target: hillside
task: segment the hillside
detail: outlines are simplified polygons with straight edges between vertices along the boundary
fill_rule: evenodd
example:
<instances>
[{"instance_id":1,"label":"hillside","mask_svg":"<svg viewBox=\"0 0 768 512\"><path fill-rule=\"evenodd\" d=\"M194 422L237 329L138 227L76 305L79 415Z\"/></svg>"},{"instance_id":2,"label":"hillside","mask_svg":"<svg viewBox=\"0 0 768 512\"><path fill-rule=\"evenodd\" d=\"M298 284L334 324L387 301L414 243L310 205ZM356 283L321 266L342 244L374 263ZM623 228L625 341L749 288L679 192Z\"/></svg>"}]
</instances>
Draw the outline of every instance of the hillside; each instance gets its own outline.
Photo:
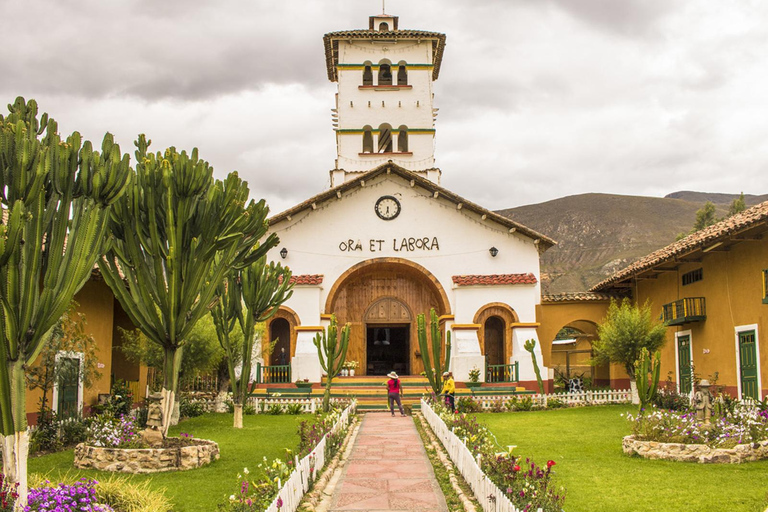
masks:
<instances>
[{"instance_id":1,"label":"hillside","mask_svg":"<svg viewBox=\"0 0 768 512\"><path fill-rule=\"evenodd\" d=\"M545 252L542 257L542 284L544 293L586 290L612 273L645 255L674 241L676 236L691 229L698 211L706 200L716 201L718 217L724 216L731 201L738 196L725 194L708 194L693 192L677 192L664 198L602 194L594 193L570 196L542 203L501 210L497 212L511 218L556 240L559 244ZM744 196L748 204L755 204L767 196Z\"/></svg>"}]
</instances>

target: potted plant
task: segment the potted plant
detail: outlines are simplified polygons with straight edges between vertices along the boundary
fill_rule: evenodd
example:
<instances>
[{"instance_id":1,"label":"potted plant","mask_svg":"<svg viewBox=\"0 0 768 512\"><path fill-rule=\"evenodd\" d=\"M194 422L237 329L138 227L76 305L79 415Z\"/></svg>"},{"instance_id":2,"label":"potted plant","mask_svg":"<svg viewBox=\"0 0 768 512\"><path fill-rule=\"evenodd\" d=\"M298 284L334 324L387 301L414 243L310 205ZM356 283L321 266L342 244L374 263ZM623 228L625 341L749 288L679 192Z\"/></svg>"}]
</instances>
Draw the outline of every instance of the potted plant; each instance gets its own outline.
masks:
<instances>
[{"instance_id":1,"label":"potted plant","mask_svg":"<svg viewBox=\"0 0 768 512\"><path fill-rule=\"evenodd\" d=\"M483 383L479 382L480 374L480 369L475 366L469 372L469 381L464 384L468 387L473 388L480 387Z\"/></svg>"},{"instance_id":2,"label":"potted plant","mask_svg":"<svg viewBox=\"0 0 768 512\"><path fill-rule=\"evenodd\" d=\"M349 361L345 364L347 364L347 368L349 373L349 376L353 376L355 375L355 371L358 367L360 362L356 361Z\"/></svg>"},{"instance_id":3,"label":"potted plant","mask_svg":"<svg viewBox=\"0 0 768 512\"><path fill-rule=\"evenodd\" d=\"M311 388L313 384L311 382L310 383L308 378L306 378L302 380L297 380L295 383L296 387L302 389L306 389Z\"/></svg>"}]
</instances>

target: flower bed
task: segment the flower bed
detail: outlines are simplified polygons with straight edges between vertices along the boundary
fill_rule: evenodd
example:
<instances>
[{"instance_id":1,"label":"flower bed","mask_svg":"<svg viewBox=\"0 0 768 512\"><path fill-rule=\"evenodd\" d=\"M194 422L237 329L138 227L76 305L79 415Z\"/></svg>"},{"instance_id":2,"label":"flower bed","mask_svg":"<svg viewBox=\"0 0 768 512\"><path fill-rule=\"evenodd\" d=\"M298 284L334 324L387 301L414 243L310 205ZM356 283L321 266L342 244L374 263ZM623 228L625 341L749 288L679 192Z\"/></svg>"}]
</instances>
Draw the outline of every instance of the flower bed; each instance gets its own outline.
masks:
<instances>
[{"instance_id":1,"label":"flower bed","mask_svg":"<svg viewBox=\"0 0 768 512\"><path fill-rule=\"evenodd\" d=\"M528 458L524 459L513 454L514 446L508 446L505 451L498 452L494 437L486 427L478 423L474 416L463 414L452 414L442 406L422 400L421 411L435 434L441 441L458 470L470 486L485 512L561 512L565 498L565 489L556 486L552 479L555 462L550 460L543 469Z\"/></svg>"},{"instance_id":2,"label":"flower bed","mask_svg":"<svg viewBox=\"0 0 768 512\"><path fill-rule=\"evenodd\" d=\"M105 471L136 473L151 473L194 469L206 465L219 458L219 449L218 444L212 441L199 439L191 439L171 438L166 440L168 447L160 448L120 448L97 446L90 446L84 443L78 444L75 449L74 456L74 466L80 469L95 469Z\"/></svg>"},{"instance_id":3,"label":"flower bed","mask_svg":"<svg viewBox=\"0 0 768 512\"><path fill-rule=\"evenodd\" d=\"M636 454L647 459L660 459L687 462L710 463L739 463L759 460L768 458L768 440L753 444L741 444L731 448L714 448L705 444L663 443L655 441L647 441L639 440L632 436L625 436L622 442L622 447L625 454L632 455Z\"/></svg>"},{"instance_id":4,"label":"flower bed","mask_svg":"<svg viewBox=\"0 0 768 512\"><path fill-rule=\"evenodd\" d=\"M633 434L623 439L623 451L628 454L637 454L645 458L711 463L737 463L768 458L768 412L757 403L746 401L733 403L731 407L725 407L721 401L715 416L708 425L701 423L693 412L653 409L642 411L637 415L627 414L627 419L632 422Z\"/></svg>"}]
</instances>

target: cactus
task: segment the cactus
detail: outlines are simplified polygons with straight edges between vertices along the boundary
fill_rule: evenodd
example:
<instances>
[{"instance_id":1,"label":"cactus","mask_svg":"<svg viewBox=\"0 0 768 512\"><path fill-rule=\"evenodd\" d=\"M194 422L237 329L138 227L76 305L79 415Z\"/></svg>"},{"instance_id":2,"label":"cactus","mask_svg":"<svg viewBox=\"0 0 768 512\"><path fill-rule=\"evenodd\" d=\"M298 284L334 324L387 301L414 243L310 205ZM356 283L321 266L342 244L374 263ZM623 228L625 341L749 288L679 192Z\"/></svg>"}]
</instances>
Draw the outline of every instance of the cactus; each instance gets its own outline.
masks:
<instances>
[{"instance_id":1,"label":"cactus","mask_svg":"<svg viewBox=\"0 0 768 512\"><path fill-rule=\"evenodd\" d=\"M323 402L323 411L328 412L330 408L330 400L332 381L340 372L344 364L349 343L350 325L348 322L342 329L340 339L338 339L337 330L337 318L332 314L330 324L326 331L317 334L314 339L313 342L317 349L320 363L327 376L325 386L325 390Z\"/></svg>"},{"instance_id":2,"label":"cactus","mask_svg":"<svg viewBox=\"0 0 768 512\"><path fill-rule=\"evenodd\" d=\"M25 367L32 364L50 338L53 328L70 305L74 296L89 279L95 263L104 248L109 214L113 204L124 192L131 176L128 154L122 154L110 133L105 135L99 153L75 131L64 142L58 133L56 122L45 114L38 118L37 102L19 97L9 108L10 114L0 117L0 207L3 219L0 223L0 301L3 320L0 327L0 433L3 437L3 473L13 482L18 483L22 503L26 498L26 465L28 441L26 417L26 394Z\"/></svg>"},{"instance_id":3,"label":"cactus","mask_svg":"<svg viewBox=\"0 0 768 512\"><path fill-rule=\"evenodd\" d=\"M635 363L635 375L638 395L640 402L640 411L643 412L654 399L657 392L660 375L660 352L656 351L652 357L646 348L642 348L638 359Z\"/></svg>"},{"instance_id":4,"label":"cactus","mask_svg":"<svg viewBox=\"0 0 768 512\"><path fill-rule=\"evenodd\" d=\"M443 383L442 378L442 374L449 369L451 352L451 336L450 332L446 332L445 353L442 358L442 338L439 327L439 320L434 308L430 310L430 330L431 352L430 352L424 314L417 315L417 336L422 360L424 364L426 376L435 395L441 394Z\"/></svg>"},{"instance_id":5,"label":"cactus","mask_svg":"<svg viewBox=\"0 0 768 512\"><path fill-rule=\"evenodd\" d=\"M234 410L234 428L243 428L242 417L243 408L248 390L248 378L251 373L252 357L256 324L266 321L278 311L279 306L292 296L291 270L273 262L266 264L266 257L263 257L241 270L233 269L224 281L216 289L217 302L211 311L219 341L227 356L226 360L233 394ZM231 341L230 336L237 321L243 334L242 344L238 346ZM239 361L242 366L241 379L236 378L235 366Z\"/></svg>"},{"instance_id":6,"label":"cactus","mask_svg":"<svg viewBox=\"0 0 768 512\"><path fill-rule=\"evenodd\" d=\"M135 180L122 198L116 202L110 216L111 248L98 263L105 280L133 323L151 340L162 347L164 354L163 377L163 432L166 433L172 421L182 352L186 337L200 318L212 308L216 289L232 268L241 268L260 258L279 241L274 234L259 242L266 234L268 209L264 202L248 202L249 188L233 171L223 181L214 180L212 167L198 157L197 149L179 152L173 147L154 154L147 151L151 142L141 135L137 141Z\"/></svg>"},{"instance_id":7,"label":"cactus","mask_svg":"<svg viewBox=\"0 0 768 512\"><path fill-rule=\"evenodd\" d=\"M524 346L525 350L531 354L532 362L537 381L538 386L540 394L544 394L545 393L542 379L536 357L535 353L536 339L530 339L524 342Z\"/></svg>"}]
</instances>

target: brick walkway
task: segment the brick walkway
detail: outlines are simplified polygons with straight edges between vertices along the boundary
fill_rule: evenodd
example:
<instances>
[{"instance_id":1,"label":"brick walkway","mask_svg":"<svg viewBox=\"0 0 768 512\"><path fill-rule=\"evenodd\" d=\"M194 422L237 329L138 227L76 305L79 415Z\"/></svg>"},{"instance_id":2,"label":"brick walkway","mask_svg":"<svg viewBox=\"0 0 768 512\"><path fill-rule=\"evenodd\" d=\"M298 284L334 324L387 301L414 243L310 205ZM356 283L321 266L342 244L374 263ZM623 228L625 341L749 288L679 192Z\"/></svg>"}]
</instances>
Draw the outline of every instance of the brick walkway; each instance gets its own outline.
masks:
<instances>
[{"instance_id":1,"label":"brick walkway","mask_svg":"<svg viewBox=\"0 0 768 512\"><path fill-rule=\"evenodd\" d=\"M399 416L391 417L389 413L367 413L364 417L348 461L332 499L330 511L397 511L446 512L447 508L444 497L434 476L433 470L412 418Z\"/></svg>"}]
</instances>

